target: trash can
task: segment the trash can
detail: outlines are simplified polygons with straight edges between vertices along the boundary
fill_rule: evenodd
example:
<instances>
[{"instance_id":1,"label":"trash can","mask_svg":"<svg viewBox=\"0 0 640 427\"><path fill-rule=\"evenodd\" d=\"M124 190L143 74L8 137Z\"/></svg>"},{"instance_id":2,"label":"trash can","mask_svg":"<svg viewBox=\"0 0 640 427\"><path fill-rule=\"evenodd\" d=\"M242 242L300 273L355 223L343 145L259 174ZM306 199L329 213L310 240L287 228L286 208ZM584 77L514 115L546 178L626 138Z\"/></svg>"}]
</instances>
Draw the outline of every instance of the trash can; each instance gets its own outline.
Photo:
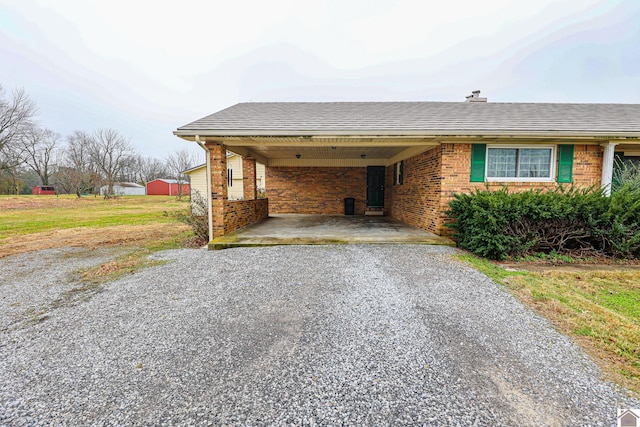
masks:
<instances>
[{"instance_id":1,"label":"trash can","mask_svg":"<svg viewBox=\"0 0 640 427\"><path fill-rule=\"evenodd\" d=\"M345 198L344 201L344 214L347 215L354 215L355 209L355 198Z\"/></svg>"}]
</instances>

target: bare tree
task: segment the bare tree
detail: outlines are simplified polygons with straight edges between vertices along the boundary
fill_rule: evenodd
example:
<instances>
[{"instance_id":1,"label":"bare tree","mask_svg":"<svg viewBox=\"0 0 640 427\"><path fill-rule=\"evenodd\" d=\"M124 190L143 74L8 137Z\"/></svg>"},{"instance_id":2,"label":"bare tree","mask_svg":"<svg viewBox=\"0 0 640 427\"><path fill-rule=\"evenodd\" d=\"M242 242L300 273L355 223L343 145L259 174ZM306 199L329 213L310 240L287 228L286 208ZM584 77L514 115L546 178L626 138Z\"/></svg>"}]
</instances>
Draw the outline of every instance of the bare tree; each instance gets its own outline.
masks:
<instances>
[{"instance_id":1,"label":"bare tree","mask_svg":"<svg viewBox=\"0 0 640 427\"><path fill-rule=\"evenodd\" d=\"M134 150L129 141L115 130L111 129L100 129L93 133L93 140L90 152L92 162L102 174L107 186L107 191L104 197L110 197L113 193L113 187L116 180L125 166L129 158L135 154Z\"/></svg>"},{"instance_id":2,"label":"bare tree","mask_svg":"<svg viewBox=\"0 0 640 427\"><path fill-rule=\"evenodd\" d=\"M0 84L0 170L13 168L21 163L21 144L22 139L28 130L34 126L34 118L38 109L35 104L22 89L14 89L8 98L6 92Z\"/></svg>"},{"instance_id":3,"label":"bare tree","mask_svg":"<svg viewBox=\"0 0 640 427\"><path fill-rule=\"evenodd\" d=\"M24 169L19 166L10 168L0 169L0 194L11 194L16 195L20 194L20 189L26 184L24 179L25 173Z\"/></svg>"},{"instance_id":4,"label":"bare tree","mask_svg":"<svg viewBox=\"0 0 640 427\"><path fill-rule=\"evenodd\" d=\"M96 187L99 183L100 177L95 167L92 162L91 151L94 142L92 136L82 131L75 131L73 134L67 137L67 145L64 150L63 160L59 166L56 175L56 181L66 193L74 193L79 197L83 193Z\"/></svg>"},{"instance_id":5,"label":"bare tree","mask_svg":"<svg viewBox=\"0 0 640 427\"><path fill-rule=\"evenodd\" d=\"M141 183L145 184L155 179L161 178L165 178L170 176L167 166L164 162L156 158L147 156L149 157L138 157L138 165Z\"/></svg>"},{"instance_id":6,"label":"bare tree","mask_svg":"<svg viewBox=\"0 0 640 427\"><path fill-rule=\"evenodd\" d=\"M60 139L60 135L48 129L39 128L32 126L22 138L22 142L23 152L22 157L27 166L33 170L39 177L42 185L50 185L50 178L52 174L51 168L54 167L54 154Z\"/></svg>"},{"instance_id":7,"label":"bare tree","mask_svg":"<svg viewBox=\"0 0 640 427\"><path fill-rule=\"evenodd\" d=\"M178 184L178 199L183 195L183 184L189 183L190 179L189 175L182 173L196 165L197 161L195 154L189 150L183 149L170 153L166 160L166 164L171 177L177 180Z\"/></svg>"},{"instance_id":8,"label":"bare tree","mask_svg":"<svg viewBox=\"0 0 640 427\"><path fill-rule=\"evenodd\" d=\"M139 182L141 179L140 167L139 163L140 155L130 155L123 158L122 163L122 167L117 177L117 181L122 182Z\"/></svg>"}]
</instances>

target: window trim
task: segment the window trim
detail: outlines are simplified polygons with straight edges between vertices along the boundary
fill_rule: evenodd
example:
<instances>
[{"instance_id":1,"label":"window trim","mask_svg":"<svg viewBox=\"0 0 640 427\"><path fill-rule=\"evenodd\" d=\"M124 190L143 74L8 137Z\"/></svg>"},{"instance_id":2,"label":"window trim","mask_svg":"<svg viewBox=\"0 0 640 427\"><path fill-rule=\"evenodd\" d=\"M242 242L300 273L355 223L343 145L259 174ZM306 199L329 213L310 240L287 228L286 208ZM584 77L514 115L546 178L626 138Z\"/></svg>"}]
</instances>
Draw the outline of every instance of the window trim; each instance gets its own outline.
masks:
<instances>
[{"instance_id":1,"label":"window trim","mask_svg":"<svg viewBox=\"0 0 640 427\"><path fill-rule=\"evenodd\" d=\"M494 144L490 145L487 143L485 161L485 180L488 182L556 182L557 164L558 159L557 156L557 145L551 145L519 144ZM491 177L488 175L489 157L489 149L497 149L495 148L536 149L551 149L550 170L550 176L548 177L529 178L525 177Z\"/></svg>"}]
</instances>

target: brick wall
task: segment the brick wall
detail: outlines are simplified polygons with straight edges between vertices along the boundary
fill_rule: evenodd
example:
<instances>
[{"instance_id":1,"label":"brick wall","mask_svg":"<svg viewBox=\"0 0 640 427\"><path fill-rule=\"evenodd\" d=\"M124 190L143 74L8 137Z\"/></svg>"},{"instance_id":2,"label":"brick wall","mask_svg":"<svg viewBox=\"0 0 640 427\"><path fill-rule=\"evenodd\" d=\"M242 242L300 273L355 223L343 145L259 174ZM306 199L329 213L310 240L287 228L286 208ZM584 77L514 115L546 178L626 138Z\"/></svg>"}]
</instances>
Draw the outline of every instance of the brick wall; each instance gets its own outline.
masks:
<instances>
[{"instance_id":1,"label":"brick wall","mask_svg":"<svg viewBox=\"0 0 640 427\"><path fill-rule=\"evenodd\" d=\"M243 195L245 200L252 200L257 198L256 171L256 159L248 157L243 157L242 160L243 188Z\"/></svg>"},{"instance_id":2,"label":"brick wall","mask_svg":"<svg viewBox=\"0 0 640 427\"><path fill-rule=\"evenodd\" d=\"M385 191L385 206L387 214L402 221L434 233L438 232L438 211L440 204L440 193L442 170L440 147L436 147L424 153L405 160L403 168L403 185L393 184L393 166L387 167Z\"/></svg>"},{"instance_id":3,"label":"brick wall","mask_svg":"<svg viewBox=\"0 0 640 427\"><path fill-rule=\"evenodd\" d=\"M259 221L267 217L269 208L268 199L258 199L254 200L226 200L224 203L224 235L244 227Z\"/></svg>"},{"instance_id":4,"label":"brick wall","mask_svg":"<svg viewBox=\"0 0 640 427\"><path fill-rule=\"evenodd\" d=\"M393 167L387 168L385 204L390 215L407 223L441 235L450 235L453 231L444 225L451 220L444 214L448 209L448 204L455 193L469 192L477 188L499 189L506 185L514 191L521 191L538 188L555 188L558 184L554 182L506 182L470 183L471 144L443 144L424 153L404 161L404 185L393 185ZM574 185L585 187L601 183L603 149L597 145L574 145L573 181Z\"/></svg>"},{"instance_id":5,"label":"brick wall","mask_svg":"<svg viewBox=\"0 0 640 427\"><path fill-rule=\"evenodd\" d=\"M367 169L363 167L266 167L267 195L269 202L269 213L330 214L344 214L344 198L349 197L355 198L355 215L364 215L366 196L366 185Z\"/></svg>"},{"instance_id":6,"label":"brick wall","mask_svg":"<svg viewBox=\"0 0 640 427\"><path fill-rule=\"evenodd\" d=\"M582 186L601 185L602 173L603 147L596 145L574 145L573 179L574 184Z\"/></svg>"}]
</instances>

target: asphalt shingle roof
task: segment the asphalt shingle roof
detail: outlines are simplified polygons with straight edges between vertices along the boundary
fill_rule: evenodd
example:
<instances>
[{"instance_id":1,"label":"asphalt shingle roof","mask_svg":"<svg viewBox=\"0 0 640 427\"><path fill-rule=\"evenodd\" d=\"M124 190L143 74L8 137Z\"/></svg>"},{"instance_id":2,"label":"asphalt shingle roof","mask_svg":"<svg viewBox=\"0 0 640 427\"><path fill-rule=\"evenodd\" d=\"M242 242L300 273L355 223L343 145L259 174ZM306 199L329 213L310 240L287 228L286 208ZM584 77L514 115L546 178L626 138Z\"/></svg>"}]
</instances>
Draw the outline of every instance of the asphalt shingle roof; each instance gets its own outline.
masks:
<instances>
[{"instance_id":1,"label":"asphalt shingle roof","mask_svg":"<svg viewBox=\"0 0 640 427\"><path fill-rule=\"evenodd\" d=\"M219 136L286 135L372 134L399 135L432 134L439 135L463 132L572 133L602 135L640 135L640 104L585 104L529 103L455 102L275 102L271 103L240 103L178 128L176 135L215 135Z\"/></svg>"}]
</instances>

